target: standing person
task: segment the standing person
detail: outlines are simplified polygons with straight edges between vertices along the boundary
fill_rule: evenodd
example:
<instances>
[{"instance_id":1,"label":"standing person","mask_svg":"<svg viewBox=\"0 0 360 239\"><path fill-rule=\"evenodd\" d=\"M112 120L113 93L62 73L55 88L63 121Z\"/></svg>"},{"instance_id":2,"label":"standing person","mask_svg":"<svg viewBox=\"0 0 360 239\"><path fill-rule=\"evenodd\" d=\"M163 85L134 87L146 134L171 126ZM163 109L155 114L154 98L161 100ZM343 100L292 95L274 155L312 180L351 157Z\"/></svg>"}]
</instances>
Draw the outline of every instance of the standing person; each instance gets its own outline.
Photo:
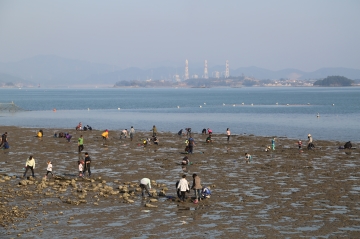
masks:
<instances>
[{"instance_id":1,"label":"standing person","mask_svg":"<svg viewBox=\"0 0 360 239\"><path fill-rule=\"evenodd\" d=\"M157 133L157 129L155 125L154 124L152 129L153 135L151 136L155 137Z\"/></svg>"},{"instance_id":2,"label":"standing person","mask_svg":"<svg viewBox=\"0 0 360 239\"><path fill-rule=\"evenodd\" d=\"M135 130L134 129L132 125L129 133L130 139L132 141L135 134Z\"/></svg>"},{"instance_id":3,"label":"standing person","mask_svg":"<svg viewBox=\"0 0 360 239\"><path fill-rule=\"evenodd\" d=\"M180 181L177 181L175 185L175 187L177 192L177 196L180 200L181 198L181 192L179 188L178 187Z\"/></svg>"},{"instance_id":4,"label":"standing person","mask_svg":"<svg viewBox=\"0 0 360 239\"><path fill-rule=\"evenodd\" d=\"M72 137L73 136L68 133L67 132L65 137L67 140L69 144L70 142L70 141Z\"/></svg>"},{"instance_id":5,"label":"standing person","mask_svg":"<svg viewBox=\"0 0 360 239\"><path fill-rule=\"evenodd\" d=\"M188 181L186 180L186 176L185 173L179 181L179 185L178 183L177 189L180 189L181 197L181 201L184 202L185 202L185 193L190 190L189 189Z\"/></svg>"},{"instance_id":6,"label":"standing person","mask_svg":"<svg viewBox=\"0 0 360 239\"><path fill-rule=\"evenodd\" d=\"M272 150L275 150L275 138L273 138L271 142L272 144Z\"/></svg>"},{"instance_id":7,"label":"standing person","mask_svg":"<svg viewBox=\"0 0 360 239\"><path fill-rule=\"evenodd\" d=\"M91 171L90 169L91 163L91 159L88 153L86 152L85 151L84 167L83 171L83 175L84 177L87 170L90 178L91 175Z\"/></svg>"},{"instance_id":8,"label":"standing person","mask_svg":"<svg viewBox=\"0 0 360 239\"><path fill-rule=\"evenodd\" d=\"M145 190L146 192L150 198L151 196L151 195L149 191L151 188L151 182L149 178L142 178L140 181L140 186L142 190L142 197L146 196L145 195L144 192Z\"/></svg>"},{"instance_id":9,"label":"standing person","mask_svg":"<svg viewBox=\"0 0 360 239\"><path fill-rule=\"evenodd\" d=\"M5 144L6 141L7 143L7 132L6 132L2 135L1 140L0 147L4 144Z\"/></svg>"},{"instance_id":10,"label":"standing person","mask_svg":"<svg viewBox=\"0 0 360 239\"><path fill-rule=\"evenodd\" d=\"M47 167L47 172L45 176L46 179L47 177L50 172L52 176L54 176L52 172L52 165L51 161L48 161L47 164L48 164Z\"/></svg>"},{"instance_id":11,"label":"standing person","mask_svg":"<svg viewBox=\"0 0 360 239\"><path fill-rule=\"evenodd\" d=\"M196 174L191 175L193 176L193 183L191 189L193 189L195 193L195 198L194 202L195 204L198 203L199 200L201 200L201 189L202 191L201 181L200 177Z\"/></svg>"},{"instance_id":12,"label":"standing person","mask_svg":"<svg viewBox=\"0 0 360 239\"><path fill-rule=\"evenodd\" d=\"M185 128L186 134L186 136L191 136L191 128Z\"/></svg>"},{"instance_id":13,"label":"standing person","mask_svg":"<svg viewBox=\"0 0 360 239\"><path fill-rule=\"evenodd\" d=\"M78 161L78 163L79 175L77 176L82 177L83 177L84 173L83 175L83 171L84 167L83 169L83 163L80 161Z\"/></svg>"},{"instance_id":14,"label":"standing person","mask_svg":"<svg viewBox=\"0 0 360 239\"><path fill-rule=\"evenodd\" d=\"M187 140L189 141L188 146L189 148L188 153L191 153L192 155L193 151L193 147L195 146L195 142L193 138L191 137Z\"/></svg>"},{"instance_id":15,"label":"standing person","mask_svg":"<svg viewBox=\"0 0 360 239\"><path fill-rule=\"evenodd\" d=\"M307 148L309 149L313 149L314 147L313 143L313 139L311 135L312 134L308 134L308 144Z\"/></svg>"},{"instance_id":16,"label":"standing person","mask_svg":"<svg viewBox=\"0 0 360 239\"><path fill-rule=\"evenodd\" d=\"M82 152L84 148L83 143L83 135L80 135L79 139L78 137L78 153L81 153Z\"/></svg>"},{"instance_id":17,"label":"standing person","mask_svg":"<svg viewBox=\"0 0 360 239\"><path fill-rule=\"evenodd\" d=\"M227 141L229 142L230 137L231 133L229 128L228 127L226 131L227 137Z\"/></svg>"},{"instance_id":18,"label":"standing person","mask_svg":"<svg viewBox=\"0 0 360 239\"><path fill-rule=\"evenodd\" d=\"M249 163L250 161L251 163L252 156L250 154L246 153L245 154L245 160L248 165Z\"/></svg>"},{"instance_id":19,"label":"standing person","mask_svg":"<svg viewBox=\"0 0 360 239\"><path fill-rule=\"evenodd\" d=\"M26 169L24 173L23 177L25 177L28 170L30 169L32 172L32 177L36 177L34 175L35 164L35 160L32 155L31 156L30 155L28 159L27 159L25 167Z\"/></svg>"},{"instance_id":20,"label":"standing person","mask_svg":"<svg viewBox=\"0 0 360 239\"><path fill-rule=\"evenodd\" d=\"M109 137L109 133L107 129L102 133L102 136L101 134L103 141L103 143L104 145L106 141Z\"/></svg>"}]
</instances>

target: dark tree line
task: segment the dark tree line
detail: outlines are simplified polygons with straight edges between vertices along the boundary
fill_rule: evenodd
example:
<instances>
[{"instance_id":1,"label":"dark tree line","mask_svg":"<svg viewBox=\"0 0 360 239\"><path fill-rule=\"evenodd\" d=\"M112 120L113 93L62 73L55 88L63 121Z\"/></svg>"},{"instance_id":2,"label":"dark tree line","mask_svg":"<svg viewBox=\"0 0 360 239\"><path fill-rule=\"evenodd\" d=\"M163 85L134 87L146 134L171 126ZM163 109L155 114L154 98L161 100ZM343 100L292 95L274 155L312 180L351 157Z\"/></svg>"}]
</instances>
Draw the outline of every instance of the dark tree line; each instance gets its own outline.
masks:
<instances>
[{"instance_id":1,"label":"dark tree line","mask_svg":"<svg viewBox=\"0 0 360 239\"><path fill-rule=\"evenodd\" d=\"M343 76L329 76L325 78L325 79L314 82L314 87L315 85L320 86L351 86L354 82L354 81Z\"/></svg>"}]
</instances>

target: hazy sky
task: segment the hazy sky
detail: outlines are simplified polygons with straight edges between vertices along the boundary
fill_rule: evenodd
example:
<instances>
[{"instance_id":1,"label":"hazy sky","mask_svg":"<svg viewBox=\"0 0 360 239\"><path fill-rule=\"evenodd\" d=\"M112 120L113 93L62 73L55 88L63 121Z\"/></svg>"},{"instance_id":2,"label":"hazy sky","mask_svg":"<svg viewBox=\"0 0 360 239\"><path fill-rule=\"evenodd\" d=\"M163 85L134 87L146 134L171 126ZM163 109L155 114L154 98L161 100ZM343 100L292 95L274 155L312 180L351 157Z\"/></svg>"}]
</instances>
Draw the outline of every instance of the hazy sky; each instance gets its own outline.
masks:
<instances>
[{"instance_id":1,"label":"hazy sky","mask_svg":"<svg viewBox=\"0 0 360 239\"><path fill-rule=\"evenodd\" d=\"M286 0L280 1L270 0L262 1L252 0L246 1L234 0L218 1L208 0L157 0L99 1L85 0L81 1L67 0L56 1L42 0L21 1L15 0L0 0L0 62L16 61L41 54L48 54L100 63L114 64L123 68L133 66L144 68L163 65L182 66L187 58L190 64L201 66L206 58L209 66L224 65L225 60L229 60L230 68L256 66L274 70L289 68L312 71L322 67L346 67L360 69L360 0Z\"/></svg>"}]
</instances>

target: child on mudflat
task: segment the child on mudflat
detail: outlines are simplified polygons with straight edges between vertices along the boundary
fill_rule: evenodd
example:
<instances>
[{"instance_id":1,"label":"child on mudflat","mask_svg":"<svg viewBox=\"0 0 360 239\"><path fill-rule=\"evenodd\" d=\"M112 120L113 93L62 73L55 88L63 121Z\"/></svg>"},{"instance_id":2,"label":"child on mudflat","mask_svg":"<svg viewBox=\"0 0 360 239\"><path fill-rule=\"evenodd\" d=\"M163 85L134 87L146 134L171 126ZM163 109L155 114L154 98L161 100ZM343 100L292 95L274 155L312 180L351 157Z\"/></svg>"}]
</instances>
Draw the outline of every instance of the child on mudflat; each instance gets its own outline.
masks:
<instances>
[{"instance_id":1,"label":"child on mudflat","mask_svg":"<svg viewBox=\"0 0 360 239\"><path fill-rule=\"evenodd\" d=\"M248 165L250 161L251 163L251 158L252 158L250 154L246 153L245 154L245 160Z\"/></svg>"},{"instance_id":2,"label":"child on mudflat","mask_svg":"<svg viewBox=\"0 0 360 239\"><path fill-rule=\"evenodd\" d=\"M47 164L48 164L47 167L47 172L45 176L46 179L49 173L53 176L54 176L52 172L52 165L51 161L48 161Z\"/></svg>"},{"instance_id":3,"label":"child on mudflat","mask_svg":"<svg viewBox=\"0 0 360 239\"><path fill-rule=\"evenodd\" d=\"M83 163L80 161L78 161L79 173L79 177L82 177L83 175Z\"/></svg>"}]
</instances>

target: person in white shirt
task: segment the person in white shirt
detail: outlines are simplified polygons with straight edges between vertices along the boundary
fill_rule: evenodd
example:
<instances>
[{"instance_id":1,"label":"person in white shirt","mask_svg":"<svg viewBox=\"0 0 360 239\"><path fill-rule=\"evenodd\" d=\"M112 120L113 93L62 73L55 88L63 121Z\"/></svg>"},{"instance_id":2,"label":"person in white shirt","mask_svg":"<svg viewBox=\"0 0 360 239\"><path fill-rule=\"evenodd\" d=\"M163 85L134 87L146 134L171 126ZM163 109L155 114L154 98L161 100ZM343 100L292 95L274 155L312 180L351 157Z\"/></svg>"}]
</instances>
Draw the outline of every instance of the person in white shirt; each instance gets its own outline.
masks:
<instances>
[{"instance_id":1,"label":"person in white shirt","mask_svg":"<svg viewBox=\"0 0 360 239\"><path fill-rule=\"evenodd\" d=\"M131 127L129 135L131 140L132 141L135 134L135 130L132 125Z\"/></svg>"},{"instance_id":2,"label":"person in white shirt","mask_svg":"<svg viewBox=\"0 0 360 239\"><path fill-rule=\"evenodd\" d=\"M32 177L34 177L35 161L35 160L32 155L31 156L30 155L28 159L27 159L25 167L26 169L24 173L23 177L25 177L28 170L30 169L32 172Z\"/></svg>"},{"instance_id":3,"label":"person in white shirt","mask_svg":"<svg viewBox=\"0 0 360 239\"><path fill-rule=\"evenodd\" d=\"M53 176L54 176L52 172L52 165L51 161L48 161L47 172L45 176L46 179L49 173Z\"/></svg>"},{"instance_id":4,"label":"person in white shirt","mask_svg":"<svg viewBox=\"0 0 360 239\"><path fill-rule=\"evenodd\" d=\"M228 127L226 131L227 135L227 141L229 141L231 134L231 132L229 128Z\"/></svg>"},{"instance_id":5,"label":"person in white shirt","mask_svg":"<svg viewBox=\"0 0 360 239\"><path fill-rule=\"evenodd\" d=\"M184 174L180 180L178 185L177 188L178 189L180 189L181 197L180 199L183 203L185 200L185 193L188 192L189 192L190 188L189 190L189 185L187 180L186 179L186 175Z\"/></svg>"},{"instance_id":6,"label":"person in white shirt","mask_svg":"<svg viewBox=\"0 0 360 239\"><path fill-rule=\"evenodd\" d=\"M151 196L151 195L149 191L151 188L151 182L149 178L142 178L140 181L140 186L142 190L142 197L144 197L144 192L145 190L150 198Z\"/></svg>"},{"instance_id":7,"label":"person in white shirt","mask_svg":"<svg viewBox=\"0 0 360 239\"><path fill-rule=\"evenodd\" d=\"M125 130L122 130L120 135L120 139L122 139L123 136L126 140L127 134L128 136L128 132L127 129L123 129Z\"/></svg>"}]
</instances>

